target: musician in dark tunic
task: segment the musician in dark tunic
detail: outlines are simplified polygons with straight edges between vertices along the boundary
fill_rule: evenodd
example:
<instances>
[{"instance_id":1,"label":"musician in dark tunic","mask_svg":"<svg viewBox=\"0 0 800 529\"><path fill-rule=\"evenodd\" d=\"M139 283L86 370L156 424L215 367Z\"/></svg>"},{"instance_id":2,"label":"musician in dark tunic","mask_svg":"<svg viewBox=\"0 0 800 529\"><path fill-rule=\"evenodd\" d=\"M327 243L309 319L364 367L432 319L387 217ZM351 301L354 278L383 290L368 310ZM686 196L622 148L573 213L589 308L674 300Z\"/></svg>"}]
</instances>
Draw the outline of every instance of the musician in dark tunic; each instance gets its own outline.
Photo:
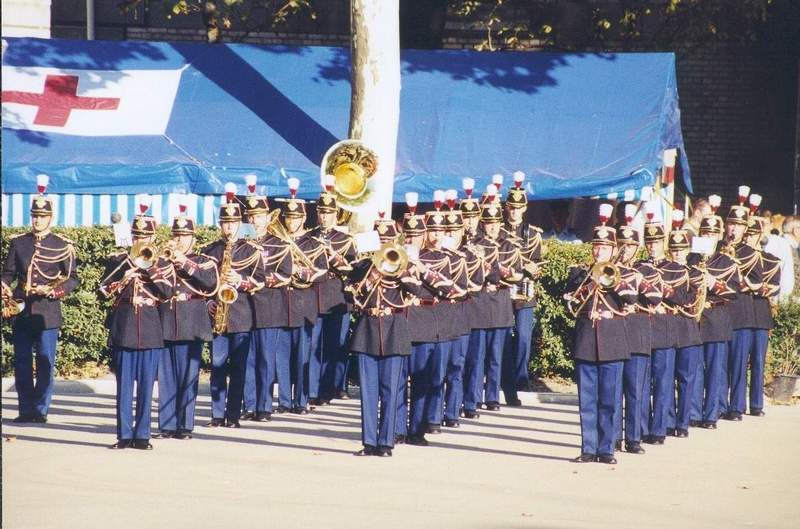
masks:
<instances>
[{"instance_id":1,"label":"musician in dark tunic","mask_svg":"<svg viewBox=\"0 0 800 529\"><path fill-rule=\"evenodd\" d=\"M153 448L150 442L151 405L153 386L156 377L159 360L163 353L164 337L158 305L169 301L174 293L174 286L170 278L171 264L159 256L153 245L156 221L145 213L150 203L140 205L140 214L135 216L131 229L134 245L130 253L121 253L111 257L100 283L100 294L114 300L107 322L117 384L117 442L110 447L114 449L134 448L148 450ZM132 410L134 390L134 384L136 388L136 402L135 417ZM140 251L143 245L149 246L149 250Z\"/></svg>"},{"instance_id":2,"label":"musician in dark tunic","mask_svg":"<svg viewBox=\"0 0 800 529\"><path fill-rule=\"evenodd\" d=\"M356 252L353 238L336 226L338 208L335 194L326 190L320 194L316 204L317 217L319 225L309 231L309 236L319 241L324 248L327 261L327 272L321 280L314 283L317 302L318 317L312 335L309 368L309 401L312 406L325 404L334 398L348 398L346 391L347 368L349 356L345 346L350 324L350 307L344 292L344 281L352 270L351 261L355 258Z\"/></svg>"},{"instance_id":3,"label":"musician in dark tunic","mask_svg":"<svg viewBox=\"0 0 800 529\"><path fill-rule=\"evenodd\" d=\"M199 371L203 344L212 340L212 327L208 316L207 299L217 293L218 273L215 262L207 256L193 252L195 228L194 220L185 215L185 205L180 204L180 214L173 219L171 231L173 239L169 242L171 269L167 277L172 282L173 294L170 300L158 306L161 317L165 343L159 363L158 373L159 429L161 438L191 439L194 427L194 419L199 380Z\"/></svg>"},{"instance_id":4,"label":"musician in dark tunic","mask_svg":"<svg viewBox=\"0 0 800 529\"><path fill-rule=\"evenodd\" d=\"M566 297L571 311L576 317L575 335L572 351L575 364L578 387L582 445L580 455L573 461L581 463L597 461L608 464L615 464L614 447L616 436L614 425L614 414L622 392L619 373L623 370L623 363L630 355L623 303L635 303L638 294L637 289L617 276L612 265L616 241L615 230L605 225L611 213L611 206L604 204L601 208L601 225L595 227L592 242L593 265L588 268L581 266L572 269L568 280Z\"/></svg>"},{"instance_id":5,"label":"musician in dark tunic","mask_svg":"<svg viewBox=\"0 0 800 529\"><path fill-rule=\"evenodd\" d=\"M75 248L70 240L50 232L53 210L52 201L44 196L50 179L45 175L39 175L37 181L39 194L31 202L31 231L11 239L8 253L2 272L2 290L3 318L11 318L14 359L15 387L18 395L19 415L13 420L17 423L45 423L52 397L56 350L59 332L62 323L61 300L77 287ZM34 382L33 369L34 360L36 365L36 376Z\"/></svg>"},{"instance_id":6,"label":"musician in dark tunic","mask_svg":"<svg viewBox=\"0 0 800 529\"><path fill-rule=\"evenodd\" d=\"M355 262L350 289L353 295L355 320L349 344L350 350L358 356L361 399L362 448L354 455L390 457L395 441L395 429L399 389L403 360L411 351L411 342L406 311L409 302L407 286L419 287L421 283L407 269L386 265L382 267L374 265L371 259L366 258ZM397 233L393 220L387 219L376 223L377 232L382 233L382 242L393 242Z\"/></svg>"},{"instance_id":7,"label":"musician in dark tunic","mask_svg":"<svg viewBox=\"0 0 800 529\"><path fill-rule=\"evenodd\" d=\"M510 189L506 202L506 222L501 232L501 237L509 241L519 249L520 267L524 276L518 285L512 285L511 294L514 310L514 323L513 332L508 334L503 355L502 376L502 385L507 405L520 406L521 402L518 396L518 390L530 390L529 367L531 352L533 330L536 323L534 314L535 304L534 280L539 276L542 253L542 245L541 228L525 223L524 218L528 203L527 193L522 186L526 175L518 170L514 175L514 187Z\"/></svg>"},{"instance_id":8,"label":"musician in dark tunic","mask_svg":"<svg viewBox=\"0 0 800 529\"><path fill-rule=\"evenodd\" d=\"M239 428L243 401L246 365L252 342L251 332L254 325L254 312L250 294L264 287L264 267L261 261L261 247L255 242L242 238L237 238L242 218L241 205L235 201L234 191L226 191L226 203L220 206L218 218L222 237L203 248L201 253L212 259L218 268L219 286L217 295L209 304L209 312L211 316L214 335L211 346L211 377L212 419L206 426ZM266 199L261 197L262 202L266 208Z\"/></svg>"},{"instance_id":9,"label":"musician in dark tunic","mask_svg":"<svg viewBox=\"0 0 800 529\"><path fill-rule=\"evenodd\" d=\"M712 256L706 261L698 254L690 254L688 260L689 264L705 268L706 299L699 325L704 348L704 381L705 395L703 403L701 428L715 429L717 421L723 412L721 404L725 398L724 393L726 385L723 379L727 376L728 344L732 331L731 317L728 305L736 296L737 289L741 279L733 255L733 248L721 242L723 230L723 220L713 213L702 218L700 228L700 235L711 237L716 243L717 247ZM710 200L715 213L719 202Z\"/></svg>"},{"instance_id":10,"label":"musician in dark tunic","mask_svg":"<svg viewBox=\"0 0 800 529\"><path fill-rule=\"evenodd\" d=\"M625 212L626 224L617 229L618 258L617 263L621 274L621 278L637 290L637 298L631 303L623 303L631 357L624 361L621 383L624 401L624 421L622 399L618 400L618 406L614 416L618 440L616 449L621 449L624 422L624 444L626 452L643 455L645 449L641 448L642 432L642 421L647 419L642 410L650 410L643 402L643 395L650 396L649 364L652 345L650 316L661 303L663 295L659 272L646 261L635 259L641 244L640 234L632 224L636 208L633 204L627 204Z\"/></svg>"}]
</instances>

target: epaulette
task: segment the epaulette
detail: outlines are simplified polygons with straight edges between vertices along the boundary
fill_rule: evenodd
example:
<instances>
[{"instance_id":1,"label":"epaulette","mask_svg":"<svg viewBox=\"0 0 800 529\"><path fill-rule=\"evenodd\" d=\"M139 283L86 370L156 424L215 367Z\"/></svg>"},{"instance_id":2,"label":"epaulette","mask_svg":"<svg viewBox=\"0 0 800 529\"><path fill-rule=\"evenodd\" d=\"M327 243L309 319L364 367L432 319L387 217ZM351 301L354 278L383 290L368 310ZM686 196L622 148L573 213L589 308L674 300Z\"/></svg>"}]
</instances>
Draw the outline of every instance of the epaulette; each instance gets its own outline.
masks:
<instances>
[{"instance_id":1,"label":"epaulette","mask_svg":"<svg viewBox=\"0 0 800 529\"><path fill-rule=\"evenodd\" d=\"M11 235L9 238L9 240L13 240L26 235L31 235L31 232L24 232L19 234Z\"/></svg>"},{"instance_id":2,"label":"epaulette","mask_svg":"<svg viewBox=\"0 0 800 529\"><path fill-rule=\"evenodd\" d=\"M52 235L68 244L73 245L74 245L74 242L70 239L62 235L56 234L51 232Z\"/></svg>"},{"instance_id":3,"label":"epaulette","mask_svg":"<svg viewBox=\"0 0 800 529\"><path fill-rule=\"evenodd\" d=\"M540 234L543 233L544 230L541 228L537 226L530 224L528 224L529 229L531 229L536 232Z\"/></svg>"}]
</instances>

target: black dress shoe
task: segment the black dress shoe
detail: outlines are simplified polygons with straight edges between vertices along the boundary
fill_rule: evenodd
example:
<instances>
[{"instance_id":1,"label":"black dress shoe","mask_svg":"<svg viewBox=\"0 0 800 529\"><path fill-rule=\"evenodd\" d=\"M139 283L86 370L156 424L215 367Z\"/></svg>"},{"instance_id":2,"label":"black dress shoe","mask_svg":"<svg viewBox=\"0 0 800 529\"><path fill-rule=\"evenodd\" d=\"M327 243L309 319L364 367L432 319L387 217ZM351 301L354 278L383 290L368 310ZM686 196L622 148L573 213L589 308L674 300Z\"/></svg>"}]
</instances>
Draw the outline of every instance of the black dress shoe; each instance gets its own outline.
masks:
<instances>
[{"instance_id":1,"label":"black dress shoe","mask_svg":"<svg viewBox=\"0 0 800 529\"><path fill-rule=\"evenodd\" d=\"M309 398L308 403L308 404L312 409L318 406L322 406L322 400L318 398Z\"/></svg>"},{"instance_id":2,"label":"black dress shoe","mask_svg":"<svg viewBox=\"0 0 800 529\"><path fill-rule=\"evenodd\" d=\"M187 430L180 430L175 434L174 438L180 440L188 440L192 439L193 436L191 431Z\"/></svg>"},{"instance_id":3,"label":"black dress shoe","mask_svg":"<svg viewBox=\"0 0 800 529\"><path fill-rule=\"evenodd\" d=\"M177 432L174 430L164 430L162 431L157 433L153 435L153 438L160 439L167 439L176 437Z\"/></svg>"},{"instance_id":4,"label":"black dress shoe","mask_svg":"<svg viewBox=\"0 0 800 529\"><path fill-rule=\"evenodd\" d=\"M287 413L291 411L290 408L280 405L275 409L275 413L280 414L282 414Z\"/></svg>"},{"instance_id":5,"label":"black dress shoe","mask_svg":"<svg viewBox=\"0 0 800 529\"><path fill-rule=\"evenodd\" d=\"M516 398L517 399L508 399L506 400L506 404L507 406L516 407L520 407L522 406L522 402L520 399Z\"/></svg>"},{"instance_id":6,"label":"black dress shoe","mask_svg":"<svg viewBox=\"0 0 800 529\"><path fill-rule=\"evenodd\" d=\"M225 420L222 418L213 418L210 422L205 425L207 427L221 427L225 426Z\"/></svg>"},{"instance_id":7,"label":"black dress shoe","mask_svg":"<svg viewBox=\"0 0 800 529\"><path fill-rule=\"evenodd\" d=\"M617 440L615 443L615 451L621 451L623 446L623 441L621 440Z\"/></svg>"},{"instance_id":8,"label":"black dress shoe","mask_svg":"<svg viewBox=\"0 0 800 529\"><path fill-rule=\"evenodd\" d=\"M572 462L577 463L587 463L596 462L598 457L592 454L581 454L581 455L571 460Z\"/></svg>"},{"instance_id":9,"label":"black dress shoe","mask_svg":"<svg viewBox=\"0 0 800 529\"><path fill-rule=\"evenodd\" d=\"M409 435L406 439L406 444L410 445L419 446L428 446L429 444L422 433L418 435Z\"/></svg>"},{"instance_id":10,"label":"black dress shoe","mask_svg":"<svg viewBox=\"0 0 800 529\"><path fill-rule=\"evenodd\" d=\"M225 427L228 428L240 428L241 426L239 420L227 419L226 419L225 423Z\"/></svg>"},{"instance_id":11,"label":"black dress shoe","mask_svg":"<svg viewBox=\"0 0 800 529\"><path fill-rule=\"evenodd\" d=\"M488 411L499 411L500 409L500 404L497 402L487 402L485 406Z\"/></svg>"},{"instance_id":12,"label":"black dress shoe","mask_svg":"<svg viewBox=\"0 0 800 529\"><path fill-rule=\"evenodd\" d=\"M35 422L34 420L34 416L32 415L28 415L22 414L14 418L12 422L17 423L31 423Z\"/></svg>"},{"instance_id":13,"label":"black dress shoe","mask_svg":"<svg viewBox=\"0 0 800 529\"><path fill-rule=\"evenodd\" d=\"M405 444L406 442L406 436L404 435L396 435L395 438L395 445L400 444Z\"/></svg>"},{"instance_id":14,"label":"black dress shoe","mask_svg":"<svg viewBox=\"0 0 800 529\"><path fill-rule=\"evenodd\" d=\"M345 391L341 391L336 394L336 398L343 400L348 400L350 399L349 394Z\"/></svg>"},{"instance_id":15,"label":"black dress shoe","mask_svg":"<svg viewBox=\"0 0 800 529\"><path fill-rule=\"evenodd\" d=\"M36 414L32 416L32 421L30 422L42 424L47 423L47 416L45 415Z\"/></svg>"},{"instance_id":16,"label":"black dress shoe","mask_svg":"<svg viewBox=\"0 0 800 529\"><path fill-rule=\"evenodd\" d=\"M240 421L242 421L253 420L257 414L253 411L245 411L240 417Z\"/></svg>"},{"instance_id":17,"label":"black dress shoe","mask_svg":"<svg viewBox=\"0 0 800 529\"><path fill-rule=\"evenodd\" d=\"M309 412L307 408L303 407L296 407L291 410L293 414L303 415L307 415Z\"/></svg>"},{"instance_id":18,"label":"black dress shoe","mask_svg":"<svg viewBox=\"0 0 800 529\"><path fill-rule=\"evenodd\" d=\"M431 434L441 434L441 428L439 425L433 424L428 424L426 428L426 433Z\"/></svg>"},{"instance_id":19,"label":"black dress shoe","mask_svg":"<svg viewBox=\"0 0 800 529\"><path fill-rule=\"evenodd\" d=\"M758 417L762 417L765 416L765 412L761 409L751 409L749 415Z\"/></svg>"},{"instance_id":20,"label":"black dress shoe","mask_svg":"<svg viewBox=\"0 0 800 529\"><path fill-rule=\"evenodd\" d=\"M734 421L742 421L742 414L738 412L728 412L723 416L725 420Z\"/></svg>"},{"instance_id":21,"label":"black dress shoe","mask_svg":"<svg viewBox=\"0 0 800 529\"><path fill-rule=\"evenodd\" d=\"M365 445L362 449L354 453L355 456L370 456L375 455L377 449L373 446L367 445Z\"/></svg>"},{"instance_id":22,"label":"black dress shoe","mask_svg":"<svg viewBox=\"0 0 800 529\"><path fill-rule=\"evenodd\" d=\"M443 424L445 427L456 428L460 427L460 423L458 420L446 419L445 419Z\"/></svg>"},{"instance_id":23,"label":"black dress shoe","mask_svg":"<svg viewBox=\"0 0 800 529\"><path fill-rule=\"evenodd\" d=\"M385 446L379 446L376 451L374 455L375 455L379 457L392 457L392 451L391 447Z\"/></svg>"},{"instance_id":24,"label":"black dress shoe","mask_svg":"<svg viewBox=\"0 0 800 529\"><path fill-rule=\"evenodd\" d=\"M701 425L701 421L694 420L690 420L689 422L689 426L692 427L700 427Z\"/></svg>"},{"instance_id":25,"label":"black dress shoe","mask_svg":"<svg viewBox=\"0 0 800 529\"><path fill-rule=\"evenodd\" d=\"M686 438L690 435L689 434L688 430L684 429L676 429L674 435L675 437L680 438Z\"/></svg>"},{"instance_id":26,"label":"black dress shoe","mask_svg":"<svg viewBox=\"0 0 800 529\"><path fill-rule=\"evenodd\" d=\"M675 436L676 429L674 428L667 428L666 432L667 436Z\"/></svg>"},{"instance_id":27,"label":"black dress shoe","mask_svg":"<svg viewBox=\"0 0 800 529\"><path fill-rule=\"evenodd\" d=\"M115 443L109 446L109 449L113 449L117 450L130 448L134 442L130 439L122 439L120 440L119 440Z\"/></svg>"},{"instance_id":28,"label":"black dress shoe","mask_svg":"<svg viewBox=\"0 0 800 529\"><path fill-rule=\"evenodd\" d=\"M636 454L640 455L645 453L645 451L641 446L640 442L625 442L625 451L629 453Z\"/></svg>"},{"instance_id":29,"label":"black dress shoe","mask_svg":"<svg viewBox=\"0 0 800 529\"><path fill-rule=\"evenodd\" d=\"M464 410L463 415L465 418L470 419L476 419L480 417L480 414L476 411L468 410Z\"/></svg>"},{"instance_id":30,"label":"black dress shoe","mask_svg":"<svg viewBox=\"0 0 800 529\"><path fill-rule=\"evenodd\" d=\"M133 448L140 450L153 450L153 446L148 439L135 439L133 442Z\"/></svg>"},{"instance_id":31,"label":"black dress shoe","mask_svg":"<svg viewBox=\"0 0 800 529\"><path fill-rule=\"evenodd\" d=\"M716 430L717 426L716 422L710 421L705 421L700 424L700 428Z\"/></svg>"},{"instance_id":32,"label":"black dress shoe","mask_svg":"<svg viewBox=\"0 0 800 529\"><path fill-rule=\"evenodd\" d=\"M656 445L663 445L665 442L665 436L657 436L651 435L643 438L642 440L644 443Z\"/></svg>"},{"instance_id":33,"label":"black dress shoe","mask_svg":"<svg viewBox=\"0 0 800 529\"><path fill-rule=\"evenodd\" d=\"M269 412L258 412L254 418L253 421L258 422L267 422L271 421L271 416L273 415Z\"/></svg>"},{"instance_id":34,"label":"black dress shoe","mask_svg":"<svg viewBox=\"0 0 800 529\"><path fill-rule=\"evenodd\" d=\"M607 455L602 455L598 456L597 460L599 463L612 465L616 465L617 461L613 455L609 455L605 454Z\"/></svg>"}]
</instances>

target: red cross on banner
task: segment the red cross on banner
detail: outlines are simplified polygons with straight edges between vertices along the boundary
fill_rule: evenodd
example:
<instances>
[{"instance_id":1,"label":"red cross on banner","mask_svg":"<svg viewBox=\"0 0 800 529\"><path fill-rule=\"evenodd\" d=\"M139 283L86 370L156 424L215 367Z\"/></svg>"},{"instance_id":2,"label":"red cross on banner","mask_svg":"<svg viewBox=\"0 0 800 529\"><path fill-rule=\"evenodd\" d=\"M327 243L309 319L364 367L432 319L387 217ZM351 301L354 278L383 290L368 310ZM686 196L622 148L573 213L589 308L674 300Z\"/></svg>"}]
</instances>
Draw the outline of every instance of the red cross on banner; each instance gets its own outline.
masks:
<instances>
[{"instance_id":1,"label":"red cross on banner","mask_svg":"<svg viewBox=\"0 0 800 529\"><path fill-rule=\"evenodd\" d=\"M79 77L70 75L47 75L45 81L44 92L40 94L31 92L13 91L2 91L2 101L6 103L15 103L34 106L38 108L33 124L60 127L65 126L72 110L117 110L120 98L96 97L83 97L77 95Z\"/></svg>"}]
</instances>

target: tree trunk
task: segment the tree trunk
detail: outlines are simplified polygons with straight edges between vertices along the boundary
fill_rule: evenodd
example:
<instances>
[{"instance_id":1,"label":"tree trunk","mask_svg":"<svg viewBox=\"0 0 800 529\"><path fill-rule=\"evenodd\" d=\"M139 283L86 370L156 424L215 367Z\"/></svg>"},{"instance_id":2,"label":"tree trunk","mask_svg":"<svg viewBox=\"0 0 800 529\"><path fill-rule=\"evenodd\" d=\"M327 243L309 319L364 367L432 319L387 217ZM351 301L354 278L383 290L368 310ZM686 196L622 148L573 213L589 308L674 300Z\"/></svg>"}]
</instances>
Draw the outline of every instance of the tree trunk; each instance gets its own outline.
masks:
<instances>
[{"instance_id":1,"label":"tree trunk","mask_svg":"<svg viewBox=\"0 0 800 529\"><path fill-rule=\"evenodd\" d=\"M350 223L352 232L370 230L379 210L391 215L391 211L400 105L399 0L351 0L351 51L352 55L351 86L351 104L349 138L361 140L378 155L378 169L370 182L371 193L369 199L354 213Z\"/></svg>"}]
</instances>

